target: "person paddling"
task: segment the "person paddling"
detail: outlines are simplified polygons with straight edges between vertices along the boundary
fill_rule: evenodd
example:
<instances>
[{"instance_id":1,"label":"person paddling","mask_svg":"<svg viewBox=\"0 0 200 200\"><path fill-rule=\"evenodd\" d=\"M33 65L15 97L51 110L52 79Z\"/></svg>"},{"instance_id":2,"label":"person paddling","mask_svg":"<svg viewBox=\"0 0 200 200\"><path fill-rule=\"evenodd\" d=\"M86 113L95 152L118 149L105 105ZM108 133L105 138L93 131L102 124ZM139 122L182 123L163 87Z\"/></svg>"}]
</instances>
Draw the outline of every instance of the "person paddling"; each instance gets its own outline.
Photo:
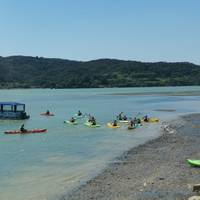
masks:
<instances>
[{"instance_id":1,"label":"person paddling","mask_svg":"<svg viewBox=\"0 0 200 200\"><path fill-rule=\"evenodd\" d=\"M90 122L91 122L92 125L96 125L96 119L93 117L92 117Z\"/></svg>"},{"instance_id":2,"label":"person paddling","mask_svg":"<svg viewBox=\"0 0 200 200\"><path fill-rule=\"evenodd\" d=\"M48 109L46 112L46 115L50 115L50 111Z\"/></svg>"},{"instance_id":3,"label":"person paddling","mask_svg":"<svg viewBox=\"0 0 200 200\"><path fill-rule=\"evenodd\" d=\"M75 118L73 116L70 120L70 122L74 123L75 122Z\"/></svg>"},{"instance_id":4,"label":"person paddling","mask_svg":"<svg viewBox=\"0 0 200 200\"><path fill-rule=\"evenodd\" d=\"M127 120L127 116L125 114L123 117L123 120Z\"/></svg>"},{"instance_id":5,"label":"person paddling","mask_svg":"<svg viewBox=\"0 0 200 200\"><path fill-rule=\"evenodd\" d=\"M117 120L114 120L113 125L113 126L117 126Z\"/></svg>"},{"instance_id":6,"label":"person paddling","mask_svg":"<svg viewBox=\"0 0 200 200\"><path fill-rule=\"evenodd\" d=\"M118 120L123 120L123 112L119 112L121 113L118 115Z\"/></svg>"},{"instance_id":7,"label":"person paddling","mask_svg":"<svg viewBox=\"0 0 200 200\"><path fill-rule=\"evenodd\" d=\"M141 121L139 117L137 120L137 123L141 125Z\"/></svg>"},{"instance_id":8,"label":"person paddling","mask_svg":"<svg viewBox=\"0 0 200 200\"><path fill-rule=\"evenodd\" d=\"M147 115L144 116L144 121L147 122L149 121L149 119Z\"/></svg>"},{"instance_id":9,"label":"person paddling","mask_svg":"<svg viewBox=\"0 0 200 200\"><path fill-rule=\"evenodd\" d=\"M130 127L134 127L135 125L135 124L134 120L131 120L129 125Z\"/></svg>"},{"instance_id":10,"label":"person paddling","mask_svg":"<svg viewBox=\"0 0 200 200\"><path fill-rule=\"evenodd\" d=\"M89 113L88 118L88 122L91 122L92 121L92 117Z\"/></svg>"},{"instance_id":11,"label":"person paddling","mask_svg":"<svg viewBox=\"0 0 200 200\"><path fill-rule=\"evenodd\" d=\"M79 110L77 115L80 116L82 116L82 112Z\"/></svg>"},{"instance_id":12,"label":"person paddling","mask_svg":"<svg viewBox=\"0 0 200 200\"><path fill-rule=\"evenodd\" d=\"M23 134L24 133L28 131L24 128L24 124L22 124L21 128L20 126L20 130Z\"/></svg>"}]
</instances>

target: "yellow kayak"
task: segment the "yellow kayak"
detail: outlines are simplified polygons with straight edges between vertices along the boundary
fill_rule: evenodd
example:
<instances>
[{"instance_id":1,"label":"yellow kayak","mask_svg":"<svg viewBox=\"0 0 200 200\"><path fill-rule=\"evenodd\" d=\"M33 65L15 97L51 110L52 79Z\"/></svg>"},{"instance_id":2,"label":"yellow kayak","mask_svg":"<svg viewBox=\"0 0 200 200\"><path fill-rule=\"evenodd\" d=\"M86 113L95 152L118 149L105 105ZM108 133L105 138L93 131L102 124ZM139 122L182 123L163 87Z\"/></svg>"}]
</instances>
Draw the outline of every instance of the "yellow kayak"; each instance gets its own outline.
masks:
<instances>
[{"instance_id":1,"label":"yellow kayak","mask_svg":"<svg viewBox=\"0 0 200 200\"><path fill-rule=\"evenodd\" d=\"M150 123L159 122L159 119L157 118L149 118L147 123L150 122ZM145 122L147 122L143 120L145 119L140 120L143 122Z\"/></svg>"},{"instance_id":2,"label":"yellow kayak","mask_svg":"<svg viewBox=\"0 0 200 200\"><path fill-rule=\"evenodd\" d=\"M150 117L149 122L159 122L159 119L157 118L151 118Z\"/></svg>"},{"instance_id":3,"label":"yellow kayak","mask_svg":"<svg viewBox=\"0 0 200 200\"><path fill-rule=\"evenodd\" d=\"M110 128L120 128L120 126L119 125L115 126L114 127L112 123L107 123L107 126Z\"/></svg>"}]
</instances>

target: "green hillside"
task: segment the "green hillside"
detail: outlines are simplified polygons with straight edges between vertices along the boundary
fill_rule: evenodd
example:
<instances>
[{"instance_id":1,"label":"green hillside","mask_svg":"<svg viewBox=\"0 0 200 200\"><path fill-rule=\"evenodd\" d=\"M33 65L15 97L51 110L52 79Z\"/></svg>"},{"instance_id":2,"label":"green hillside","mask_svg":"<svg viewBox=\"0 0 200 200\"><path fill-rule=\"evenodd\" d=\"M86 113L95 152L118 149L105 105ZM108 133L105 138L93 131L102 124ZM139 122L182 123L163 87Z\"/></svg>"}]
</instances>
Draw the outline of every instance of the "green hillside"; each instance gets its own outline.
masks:
<instances>
[{"instance_id":1,"label":"green hillside","mask_svg":"<svg viewBox=\"0 0 200 200\"><path fill-rule=\"evenodd\" d=\"M169 86L192 85L200 85L200 66L185 62L169 63L164 62L150 63L131 61L127 61L112 59L102 59L85 62L72 61L68 60L19 56L12 56L10 57L0 57L0 88L78 88L111 87L131 87L140 86L138 87L147 86Z\"/></svg>"}]
</instances>

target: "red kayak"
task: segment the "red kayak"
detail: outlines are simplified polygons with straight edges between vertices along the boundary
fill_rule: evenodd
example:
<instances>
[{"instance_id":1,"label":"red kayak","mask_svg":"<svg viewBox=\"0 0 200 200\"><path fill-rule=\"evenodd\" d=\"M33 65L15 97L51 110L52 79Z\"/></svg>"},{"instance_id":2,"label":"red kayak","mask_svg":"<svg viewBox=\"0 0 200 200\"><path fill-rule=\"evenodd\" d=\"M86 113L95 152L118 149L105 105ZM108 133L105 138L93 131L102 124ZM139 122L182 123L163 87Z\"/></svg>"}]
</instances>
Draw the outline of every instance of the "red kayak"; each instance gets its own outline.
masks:
<instances>
[{"instance_id":1,"label":"red kayak","mask_svg":"<svg viewBox=\"0 0 200 200\"><path fill-rule=\"evenodd\" d=\"M19 130L14 130L6 131L3 133L8 134L25 134L38 133L42 133L47 132L47 129L35 129L31 130L28 130L24 132L23 132Z\"/></svg>"},{"instance_id":2,"label":"red kayak","mask_svg":"<svg viewBox=\"0 0 200 200\"><path fill-rule=\"evenodd\" d=\"M50 113L51 114L42 113L39 115L48 116L54 116L54 114Z\"/></svg>"}]
</instances>

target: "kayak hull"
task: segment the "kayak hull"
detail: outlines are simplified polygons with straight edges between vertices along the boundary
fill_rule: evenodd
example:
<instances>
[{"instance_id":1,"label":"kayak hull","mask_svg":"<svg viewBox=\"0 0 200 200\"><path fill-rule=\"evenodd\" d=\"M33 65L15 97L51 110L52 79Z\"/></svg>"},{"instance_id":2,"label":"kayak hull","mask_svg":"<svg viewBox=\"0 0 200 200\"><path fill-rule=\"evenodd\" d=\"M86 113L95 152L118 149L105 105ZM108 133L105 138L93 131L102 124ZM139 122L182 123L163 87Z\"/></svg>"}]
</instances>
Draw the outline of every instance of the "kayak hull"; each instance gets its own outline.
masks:
<instances>
[{"instance_id":1,"label":"kayak hull","mask_svg":"<svg viewBox=\"0 0 200 200\"><path fill-rule=\"evenodd\" d=\"M84 115L80 115L76 114L75 115L74 114L75 118L79 119L80 118L84 118Z\"/></svg>"},{"instance_id":2,"label":"kayak hull","mask_svg":"<svg viewBox=\"0 0 200 200\"><path fill-rule=\"evenodd\" d=\"M151 118L150 117L149 122L159 122L159 119L157 118Z\"/></svg>"},{"instance_id":3,"label":"kayak hull","mask_svg":"<svg viewBox=\"0 0 200 200\"><path fill-rule=\"evenodd\" d=\"M99 124L93 125L89 122L85 122L84 125L89 127L94 128L100 127L100 125Z\"/></svg>"},{"instance_id":4,"label":"kayak hull","mask_svg":"<svg viewBox=\"0 0 200 200\"><path fill-rule=\"evenodd\" d=\"M14 130L6 131L3 133L8 134L24 134L39 133L43 133L47 132L47 129L35 129L31 130L27 130L26 132L23 132L19 130Z\"/></svg>"},{"instance_id":5,"label":"kayak hull","mask_svg":"<svg viewBox=\"0 0 200 200\"><path fill-rule=\"evenodd\" d=\"M136 128L135 126L128 126L127 130L128 128L128 130L132 130Z\"/></svg>"},{"instance_id":6,"label":"kayak hull","mask_svg":"<svg viewBox=\"0 0 200 200\"><path fill-rule=\"evenodd\" d=\"M195 160L187 159L187 161L191 166L200 167L200 160Z\"/></svg>"},{"instance_id":7,"label":"kayak hull","mask_svg":"<svg viewBox=\"0 0 200 200\"><path fill-rule=\"evenodd\" d=\"M131 130L141 127L139 126L143 126L141 124L137 124L134 126L128 126L128 130Z\"/></svg>"},{"instance_id":8,"label":"kayak hull","mask_svg":"<svg viewBox=\"0 0 200 200\"><path fill-rule=\"evenodd\" d=\"M119 120L120 123L129 123L129 121L127 120Z\"/></svg>"},{"instance_id":9,"label":"kayak hull","mask_svg":"<svg viewBox=\"0 0 200 200\"><path fill-rule=\"evenodd\" d=\"M51 114L42 113L39 115L46 116L56 116L54 114L50 113Z\"/></svg>"},{"instance_id":10,"label":"kayak hull","mask_svg":"<svg viewBox=\"0 0 200 200\"><path fill-rule=\"evenodd\" d=\"M120 126L119 125L115 126L114 127L112 123L107 123L107 126L110 128L120 128Z\"/></svg>"},{"instance_id":11,"label":"kayak hull","mask_svg":"<svg viewBox=\"0 0 200 200\"><path fill-rule=\"evenodd\" d=\"M66 123L70 125L77 125L79 123L75 122L72 122L68 120L65 120L64 123Z\"/></svg>"},{"instance_id":12,"label":"kayak hull","mask_svg":"<svg viewBox=\"0 0 200 200\"><path fill-rule=\"evenodd\" d=\"M159 122L159 119L157 118L149 118L147 122L147 123L152 123ZM143 120L145 119L142 119L142 122L145 122L147 121L145 121Z\"/></svg>"}]
</instances>

